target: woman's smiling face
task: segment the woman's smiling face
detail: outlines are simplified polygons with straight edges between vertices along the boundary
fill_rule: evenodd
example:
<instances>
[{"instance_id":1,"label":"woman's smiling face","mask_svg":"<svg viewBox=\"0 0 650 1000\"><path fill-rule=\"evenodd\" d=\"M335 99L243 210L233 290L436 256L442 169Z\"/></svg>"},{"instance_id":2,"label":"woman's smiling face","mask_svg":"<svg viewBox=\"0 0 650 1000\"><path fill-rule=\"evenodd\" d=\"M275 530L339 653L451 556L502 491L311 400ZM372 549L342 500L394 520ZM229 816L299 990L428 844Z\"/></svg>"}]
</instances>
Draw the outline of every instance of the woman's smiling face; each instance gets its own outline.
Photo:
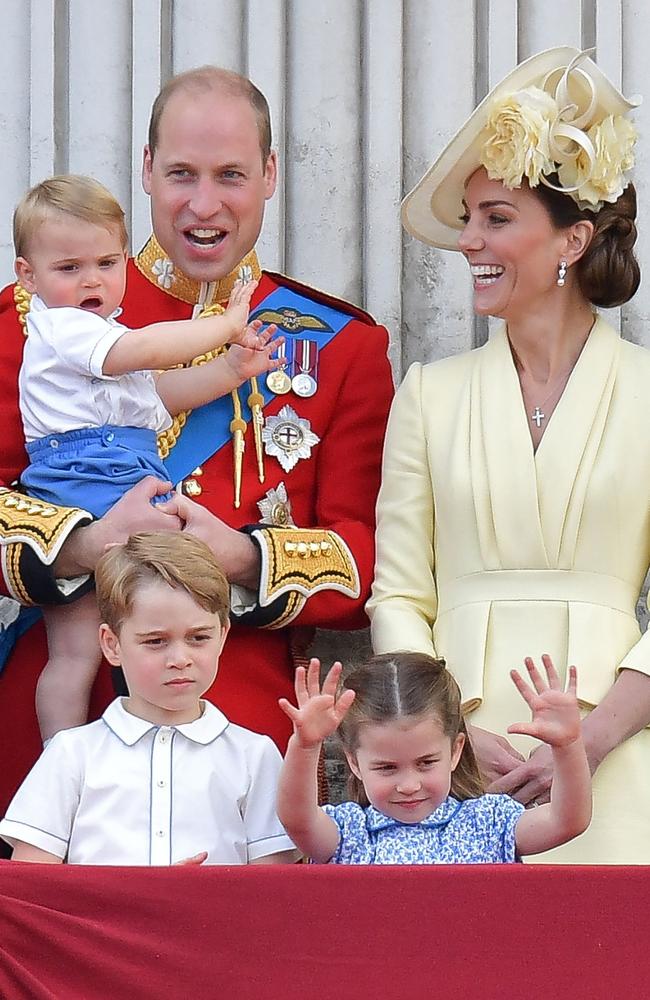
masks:
<instances>
[{"instance_id":1,"label":"woman's smiling face","mask_svg":"<svg viewBox=\"0 0 650 1000\"><path fill-rule=\"evenodd\" d=\"M490 180L482 167L469 178L465 192L465 226L459 238L459 248L469 263L473 278L474 308L477 313L511 319L547 308L549 298L563 292L557 285L558 266L567 247L567 231L555 228L547 211L539 198L526 187L509 191L499 180Z\"/></svg>"}]
</instances>

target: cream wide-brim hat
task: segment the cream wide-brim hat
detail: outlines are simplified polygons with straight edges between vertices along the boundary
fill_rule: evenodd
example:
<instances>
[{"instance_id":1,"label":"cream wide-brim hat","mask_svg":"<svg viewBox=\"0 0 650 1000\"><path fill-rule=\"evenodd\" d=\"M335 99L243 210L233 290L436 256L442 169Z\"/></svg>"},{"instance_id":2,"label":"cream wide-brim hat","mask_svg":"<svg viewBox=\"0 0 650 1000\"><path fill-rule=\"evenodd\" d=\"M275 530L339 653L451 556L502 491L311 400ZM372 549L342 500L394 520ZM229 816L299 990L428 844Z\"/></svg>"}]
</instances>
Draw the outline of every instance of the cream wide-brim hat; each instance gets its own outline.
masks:
<instances>
[{"instance_id":1,"label":"cream wide-brim hat","mask_svg":"<svg viewBox=\"0 0 650 1000\"><path fill-rule=\"evenodd\" d=\"M402 223L406 230L418 240L443 249L458 250L458 236L463 227L460 217L464 214L463 198L467 180L481 165L480 154L486 138L484 132L493 102L530 86L541 86L548 75L557 71L557 80L574 59L580 55L581 51L568 45L543 51L522 62L485 97L417 184L402 202ZM595 89L594 119L599 121L608 115L625 114L640 103L640 98L625 99L622 95L589 57L585 56L579 63L579 69L589 76ZM569 82L569 92L579 102L592 99L588 84L579 73L572 73Z\"/></svg>"}]
</instances>

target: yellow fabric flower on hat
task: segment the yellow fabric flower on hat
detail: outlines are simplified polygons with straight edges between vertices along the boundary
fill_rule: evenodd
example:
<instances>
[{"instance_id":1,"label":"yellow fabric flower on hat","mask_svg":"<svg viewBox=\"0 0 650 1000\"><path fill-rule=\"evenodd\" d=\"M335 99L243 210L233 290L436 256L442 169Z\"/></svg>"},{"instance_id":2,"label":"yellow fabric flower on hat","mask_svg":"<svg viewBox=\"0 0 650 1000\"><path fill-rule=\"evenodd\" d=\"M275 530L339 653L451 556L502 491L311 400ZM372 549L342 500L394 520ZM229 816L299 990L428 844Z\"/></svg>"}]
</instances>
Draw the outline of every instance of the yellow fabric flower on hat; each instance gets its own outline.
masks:
<instances>
[{"instance_id":1,"label":"yellow fabric flower on hat","mask_svg":"<svg viewBox=\"0 0 650 1000\"><path fill-rule=\"evenodd\" d=\"M576 158L563 164L557 173L562 186L578 188L574 196L581 208L599 209L605 201L612 203L619 198L627 184L624 174L634 166L634 147L637 137L637 131L630 121L620 115L615 116L609 115L601 122L591 127L586 133L592 144L595 154L592 163L584 150L580 150Z\"/></svg>"},{"instance_id":2,"label":"yellow fabric flower on hat","mask_svg":"<svg viewBox=\"0 0 650 1000\"><path fill-rule=\"evenodd\" d=\"M519 188L525 176L532 187L537 186L542 175L553 172L556 168L551 156L549 140L551 124L557 119L559 111L556 101L549 94L537 87L530 87L495 102L491 108L485 131L486 137L481 153L481 163L486 169L490 179L498 179L509 189Z\"/></svg>"}]
</instances>

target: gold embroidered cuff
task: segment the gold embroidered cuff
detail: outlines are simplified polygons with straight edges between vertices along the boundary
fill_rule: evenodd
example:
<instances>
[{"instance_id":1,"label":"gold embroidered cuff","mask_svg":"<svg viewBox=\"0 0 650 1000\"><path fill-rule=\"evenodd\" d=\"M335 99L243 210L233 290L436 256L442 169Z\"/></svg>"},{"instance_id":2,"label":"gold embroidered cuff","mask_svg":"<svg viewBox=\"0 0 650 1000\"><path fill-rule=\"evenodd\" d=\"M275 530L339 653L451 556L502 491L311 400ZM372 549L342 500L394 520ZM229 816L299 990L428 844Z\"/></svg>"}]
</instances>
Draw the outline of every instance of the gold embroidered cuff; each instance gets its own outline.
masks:
<instances>
[{"instance_id":1,"label":"gold embroidered cuff","mask_svg":"<svg viewBox=\"0 0 650 1000\"><path fill-rule=\"evenodd\" d=\"M30 547L43 564L49 566L54 562L63 544L73 529L82 523L90 523L93 517L86 511L80 509L55 506L5 488L0 488L0 544L7 546L22 543Z\"/></svg>"},{"instance_id":2,"label":"gold embroidered cuff","mask_svg":"<svg viewBox=\"0 0 650 1000\"><path fill-rule=\"evenodd\" d=\"M281 617L281 622L274 623L272 627L285 625L296 617L304 604L300 597L306 599L321 591L334 590L353 598L360 597L360 581L355 561L346 543L335 533L324 529L266 526L255 530L251 533L259 544L261 555L261 568L259 602L260 606L268 606L277 598L288 594L292 596Z\"/></svg>"}]
</instances>

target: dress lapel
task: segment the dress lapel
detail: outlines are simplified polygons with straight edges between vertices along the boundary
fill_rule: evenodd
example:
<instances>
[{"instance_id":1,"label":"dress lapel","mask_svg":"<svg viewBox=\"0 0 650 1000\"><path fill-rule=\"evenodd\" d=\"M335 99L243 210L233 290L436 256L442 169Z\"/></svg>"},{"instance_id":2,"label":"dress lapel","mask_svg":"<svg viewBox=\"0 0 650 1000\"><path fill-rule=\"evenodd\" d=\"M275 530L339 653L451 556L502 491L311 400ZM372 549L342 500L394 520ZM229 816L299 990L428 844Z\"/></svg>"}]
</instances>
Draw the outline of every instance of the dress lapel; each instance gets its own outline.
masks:
<instances>
[{"instance_id":1,"label":"dress lapel","mask_svg":"<svg viewBox=\"0 0 650 1000\"><path fill-rule=\"evenodd\" d=\"M539 509L550 566L562 569L571 569L587 489L604 430L614 387L620 351L620 336L598 316L562 395L551 417L537 450L536 459Z\"/></svg>"},{"instance_id":2,"label":"dress lapel","mask_svg":"<svg viewBox=\"0 0 650 1000\"><path fill-rule=\"evenodd\" d=\"M472 374L471 405L470 458L475 508L483 561L486 569L515 568L571 568L588 484L604 430L614 387L620 349L620 337L605 321L598 317L537 449L534 453L519 383L504 324L496 330L478 358Z\"/></svg>"},{"instance_id":3,"label":"dress lapel","mask_svg":"<svg viewBox=\"0 0 650 1000\"><path fill-rule=\"evenodd\" d=\"M535 459L520 388L504 324L496 330L480 353L473 370L471 393L470 459L475 508L483 562L486 569L543 567L548 565L538 503Z\"/></svg>"}]
</instances>

